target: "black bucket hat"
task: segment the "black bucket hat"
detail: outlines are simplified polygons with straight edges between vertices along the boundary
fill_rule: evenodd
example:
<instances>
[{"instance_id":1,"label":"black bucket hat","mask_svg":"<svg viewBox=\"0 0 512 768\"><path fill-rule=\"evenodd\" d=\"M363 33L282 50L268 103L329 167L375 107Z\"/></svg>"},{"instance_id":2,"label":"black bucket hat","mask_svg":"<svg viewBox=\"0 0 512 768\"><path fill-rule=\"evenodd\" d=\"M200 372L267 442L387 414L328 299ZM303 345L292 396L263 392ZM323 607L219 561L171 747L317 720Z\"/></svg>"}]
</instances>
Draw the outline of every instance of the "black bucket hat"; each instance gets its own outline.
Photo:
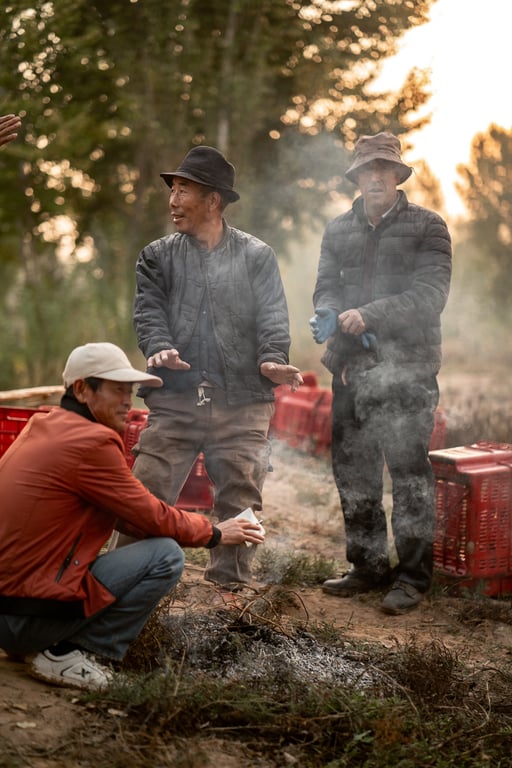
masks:
<instances>
[{"instance_id":1,"label":"black bucket hat","mask_svg":"<svg viewBox=\"0 0 512 768\"><path fill-rule=\"evenodd\" d=\"M409 178L413 169L402 162L401 157L401 144L398 138L392 134L387 132L382 132L375 135L365 135L360 137L355 146L353 162L344 175L353 183L357 183L357 177L358 171L366 165L375 160L383 160L395 165L400 175L399 183L402 183Z\"/></svg>"},{"instance_id":2,"label":"black bucket hat","mask_svg":"<svg viewBox=\"0 0 512 768\"><path fill-rule=\"evenodd\" d=\"M159 174L168 186L172 188L172 181L175 176L185 178L206 186L212 187L224 193L229 202L235 202L241 197L233 188L235 176L235 167L225 159L224 155L217 149L206 146L197 146L190 150L181 163L177 170L173 172L166 172Z\"/></svg>"}]
</instances>

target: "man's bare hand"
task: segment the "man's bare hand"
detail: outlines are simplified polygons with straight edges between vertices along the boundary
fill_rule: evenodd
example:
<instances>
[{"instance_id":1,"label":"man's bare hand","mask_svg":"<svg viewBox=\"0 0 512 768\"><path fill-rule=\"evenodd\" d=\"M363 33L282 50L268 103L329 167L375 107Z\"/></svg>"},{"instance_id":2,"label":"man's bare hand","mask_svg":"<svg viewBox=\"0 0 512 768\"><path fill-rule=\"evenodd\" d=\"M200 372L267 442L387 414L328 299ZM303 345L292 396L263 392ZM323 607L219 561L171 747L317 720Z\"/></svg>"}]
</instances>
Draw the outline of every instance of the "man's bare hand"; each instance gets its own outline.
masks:
<instances>
[{"instance_id":1,"label":"man's bare hand","mask_svg":"<svg viewBox=\"0 0 512 768\"><path fill-rule=\"evenodd\" d=\"M221 543L228 545L241 544L246 542L253 544L262 544L264 541L264 536L260 525L251 521L239 518L232 518L216 524L216 526L221 532Z\"/></svg>"},{"instance_id":2,"label":"man's bare hand","mask_svg":"<svg viewBox=\"0 0 512 768\"><path fill-rule=\"evenodd\" d=\"M13 114L7 114L9 115L0 116L0 146L4 145L17 138L19 128L21 127L21 119L17 116Z\"/></svg>"},{"instance_id":3,"label":"man's bare hand","mask_svg":"<svg viewBox=\"0 0 512 768\"><path fill-rule=\"evenodd\" d=\"M294 366L268 362L263 362L260 367L260 373L276 384L289 384L293 392L297 390L299 386L303 384L303 379L299 369Z\"/></svg>"},{"instance_id":4,"label":"man's bare hand","mask_svg":"<svg viewBox=\"0 0 512 768\"><path fill-rule=\"evenodd\" d=\"M179 353L176 349L167 349L154 354L148 358L147 363L148 367L165 367L174 370L189 370L191 366L180 358Z\"/></svg>"},{"instance_id":5,"label":"man's bare hand","mask_svg":"<svg viewBox=\"0 0 512 768\"><path fill-rule=\"evenodd\" d=\"M338 325L343 333L359 336L366 330L366 325L360 312L356 309L351 309L341 313L338 317Z\"/></svg>"}]
</instances>

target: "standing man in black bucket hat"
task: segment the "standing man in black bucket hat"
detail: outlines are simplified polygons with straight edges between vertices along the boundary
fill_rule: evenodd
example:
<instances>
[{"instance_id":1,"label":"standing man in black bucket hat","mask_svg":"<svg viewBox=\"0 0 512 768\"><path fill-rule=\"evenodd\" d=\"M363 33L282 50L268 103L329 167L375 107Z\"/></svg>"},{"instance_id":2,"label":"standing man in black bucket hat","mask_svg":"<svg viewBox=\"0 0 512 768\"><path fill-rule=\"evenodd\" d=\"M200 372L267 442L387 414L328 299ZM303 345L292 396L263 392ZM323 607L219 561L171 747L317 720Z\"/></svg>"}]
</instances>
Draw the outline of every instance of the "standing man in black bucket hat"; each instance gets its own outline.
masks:
<instances>
[{"instance_id":1,"label":"standing man in black bucket hat","mask_svg":"<svg viewBox=\"0 0 512 768\"><path fill-rule=\"evenodd\" d=\"M441 363L441 337L440 316L448 296L451 271L451 243L446 223L436 213L408 202L405 192L396 188L410 177L412 169L401 160L401 145L397 137L385 132L359 138L347 176L361 190L351 209L328 224L324 234L314 296L315 314L310 323L316 343L328 342L322 361L333 375L332 463L345 521L346 557L352 568L342 578L325 581L323 590L340 598L390 587L381 606L386 613L401 614L416 607L430 587L433 572L434 482L428 454L438 396L437 374ZM382 504L384 460L392 480L393 507L391 524L398 563L392 570L385 512Z\"/></svg>"},{"instance_id":2,"label":"standing man in black bucket hat","mask_svg":"<svg viewBox=\"0 0 512 768\"><path fill-rule=\"evenodd\" d=\"M158 396L144 387L141 392L149 409L148 423L135 449L136 457L133 472L157 497L175 502L200 451L204 454L205 467L215 489L214 514L221 520L229 519L250 508L254 513L262 509L262 488L269 464L270 446L267 435L273 408L275 384L289 384L293 391L303 382L298 368L289 364L288 356L290 343L288 310L276 257L272 249L258 238L227 225L224 214L227 205L240 199L234 188L235 169L217 149L199 145L190 150L176 171L160 174L170 189L169 209L176 232L151 243L142 250L137 263L134 320L139 346L146 358L149 369L162 378L164 385ZM256 546L221 544L212 551L205 578L219 585L224 599L251 582L251 563Z\"/></svg>"}]
</instances>

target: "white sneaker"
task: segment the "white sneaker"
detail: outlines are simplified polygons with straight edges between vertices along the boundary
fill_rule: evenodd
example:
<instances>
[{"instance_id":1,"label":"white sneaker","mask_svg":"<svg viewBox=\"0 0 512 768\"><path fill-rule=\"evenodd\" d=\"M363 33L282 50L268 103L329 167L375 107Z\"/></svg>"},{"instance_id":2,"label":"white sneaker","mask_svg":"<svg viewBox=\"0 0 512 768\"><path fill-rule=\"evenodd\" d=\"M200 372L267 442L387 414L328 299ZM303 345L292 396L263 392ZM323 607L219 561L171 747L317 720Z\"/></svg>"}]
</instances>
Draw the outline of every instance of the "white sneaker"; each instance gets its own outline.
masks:
<instances>
[{"instance_id":1,"label":"white sneaker","mask_svg":"<svg viewBox=\"0 0 512 768\"><path fill-rule=\"evenodd\" d=\"M94 660L94 658L79 650L74 650L64 655L55 656L47 649L36 654L29 662L29 671L31 675L43 681L66 687L79 687L87 689L99 690L108 686L112 679L112 672Z\"/></svg>"}]
</instances>

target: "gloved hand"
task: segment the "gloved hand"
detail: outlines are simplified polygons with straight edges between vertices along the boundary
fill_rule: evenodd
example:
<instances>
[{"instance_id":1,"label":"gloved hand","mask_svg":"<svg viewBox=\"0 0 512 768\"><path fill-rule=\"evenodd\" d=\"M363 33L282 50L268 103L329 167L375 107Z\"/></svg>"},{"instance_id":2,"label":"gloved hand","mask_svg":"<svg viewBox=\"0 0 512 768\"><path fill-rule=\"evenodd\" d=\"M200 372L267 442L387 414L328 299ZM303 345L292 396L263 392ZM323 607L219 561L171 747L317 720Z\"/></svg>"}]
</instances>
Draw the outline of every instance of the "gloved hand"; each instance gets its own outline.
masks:
<instances>
[{"instance_id":1,"label":"gloved hand","mask_svg":"<svg viewBox=\"0 0 512 768\"><path fill-rule=\"evenodd\" d=\"M309 322L314 340L319 344L322 343L330 336L334 333L337 327L337 322L338 314L336 310L327 308L321 308L315 308L315 316L309 320Z\"/></svg>"}]
</instances>

